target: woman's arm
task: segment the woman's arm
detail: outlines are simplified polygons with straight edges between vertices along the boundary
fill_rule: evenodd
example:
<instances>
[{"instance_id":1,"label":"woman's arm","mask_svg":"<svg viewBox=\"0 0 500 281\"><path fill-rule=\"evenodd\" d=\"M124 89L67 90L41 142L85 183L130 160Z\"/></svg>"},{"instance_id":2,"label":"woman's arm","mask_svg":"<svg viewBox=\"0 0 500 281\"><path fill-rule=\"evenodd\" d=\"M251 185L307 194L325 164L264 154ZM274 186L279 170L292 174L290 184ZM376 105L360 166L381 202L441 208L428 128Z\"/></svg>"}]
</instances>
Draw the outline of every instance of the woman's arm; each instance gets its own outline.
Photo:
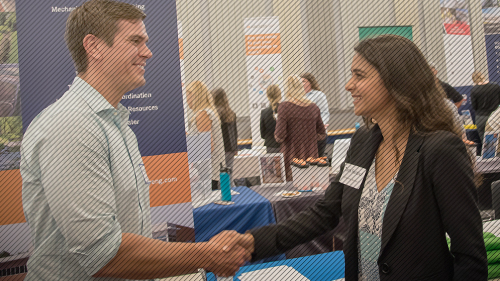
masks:
<instances>
[{"instance_id":1,"label":"woman's arm","mask_svg":"<svg viewBox=\"0 0 500 281\"><path fill-rule=\"evenodd\" d=\"M476 202L476 189L471 161L464 144L458 136L448 132L431 135L426 142L429 147L428 155L429 159L427 165L436 199L440 212L443 225L451 240L451 252L454 257L454 280L487 280L487 262L482 230L482 220Z\"/></svg>"},{"instance_id":2,"label":"woman's arm","mask_svg":"<svg viewBox=\"0 0 500 281\"><path fill-rule=\"evenodd\" d=\"M212 128L212 122L209 116L205 111L202 111L196 115L196 125L198 129L198 131L203 132L211 132ZM213 152L215 148L215 146L213 138L213 134L211 134L211 151Z\"/></svg>"},{"instance_id":3,"label":"woman's arm","mask_svg":"<svg viewBox=\"0 0 500 281\"><path fill-rule=\"evenodd\" d=\"M253 250L253 260L258 260L267 257L276 255L303 243L307 242L324 233L336 227L342 214L342 198L344 185L339 182L344 169L343 163L339 172L334 181L326 191L324 197L313 206L281 223L251 230L249 233L252 237L248 240L251 245L245 245L246 248ZM352 139L350 149L348 150L345 162L350 162L353 147L358 147L359 143L368 132L363 129L359 129L354 135Z\"/></svg>"},{"instance_id":4,"label":"woman's arm","mask_svg":"<svg viewBox=\"0 0 500 281\"><path fill-rule=\"evenodd\" d=\"M249 232L253 237L254 242L253 246L254 250L253 260L258 260L282 253L296 246L309 241L322 234L336 227L342 214L341 211L341 205L343 190L343 184L339 183L337 179L326 191L325 196L313 206L279 224L266 226L258 229L254 229Z\"/></svg>"}]
</instances>

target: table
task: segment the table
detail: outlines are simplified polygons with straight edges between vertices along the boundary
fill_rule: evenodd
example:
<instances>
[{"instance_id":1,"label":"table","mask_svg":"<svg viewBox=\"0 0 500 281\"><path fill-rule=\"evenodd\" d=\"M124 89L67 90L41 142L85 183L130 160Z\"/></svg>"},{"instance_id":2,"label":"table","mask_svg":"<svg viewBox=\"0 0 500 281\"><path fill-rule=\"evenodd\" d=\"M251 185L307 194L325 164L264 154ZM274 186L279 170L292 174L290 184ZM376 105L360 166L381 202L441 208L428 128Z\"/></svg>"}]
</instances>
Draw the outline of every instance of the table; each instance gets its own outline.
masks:
<instances>
[{"instance_id":1,"label":"table","mask_svg":"<svg viewBox=\"0 0 500 281\"><path fill-rule=\"evenodd\" d=\"M241 194L231 197L236 204L230 205L218 205L213 203L194 209L193 212L195 228L195 236L196 242L208 241L210 238L224 230L235 230L242 233L250 229L276 223L271 204L267 199L246 187L234 187L233 189Z\"/></svg>"},{"instance_id":2,"label":"table","mask_svg":"<svg viewBox=\"0 0 500 281\"><path fill-rule=\"evenodd\" d=\"M292 267L310 280L313 281L330 281L339 279L344 277L345 266L344 255L342 251L331 252L323 254L304 257L255 265L245 266L240 269L236 274L233 280L237 281L239 276L244 273L261 269L284 265ZM207 273L207 281L216 281L215 276L211 273Z\"/></svg>"},{"instance_id":3,"label":"table","mask_svg":"<svg viewBox=\"0 0 500 281\"><path fill-rule=\"evenodd\" d=\"M271 204L267 199L246 187L242 186L231 188L241 194L232 196L232 201L236 203L232 205L218 205L213 203L194 209L193 213L195 229L195 242L201 242L207 241L212 237L225 230L234 230L240 233L243 233L250 229L265 226L271 224L275 224L276 222ZM257 262L258 263L285 259L285 255L279 255Z\"/></svg>"},{"instance_id":4,"label":"table","mask_svg":"<svg viewBox=\"0 0 500 281\"><path fill-rule=\"evenodd\" d=\"M299 197L287 198L280 196L275 196L280 190L294 190L292 183L288 183L284 186L280 187L271 187L251 186L252 189L270 201L274 212L277 223L281 222L313 205L324 196L325 191L322 190L318 192L303 192ZM341 249L343 240L344 226L342 220L337 228L323 235L318 237L312 241L298 246L286 252L286 258L296 258L310 255L314 255L329 252L333 250L333 238L336 237L335 242L336 249Z\"/></svg>"},{"instance_id":5,"label":"table","mask_svg":"<svg viewBox=\"0 0 500 281\"><path fill-rule=\"evenodd\" d=\"M500 173L500 156L499 158L498 156L490 159L484 159L484 160L480 158L476 160L476 162L477 172L482 174L495 173Z\"/></svg>"}]
</instances>

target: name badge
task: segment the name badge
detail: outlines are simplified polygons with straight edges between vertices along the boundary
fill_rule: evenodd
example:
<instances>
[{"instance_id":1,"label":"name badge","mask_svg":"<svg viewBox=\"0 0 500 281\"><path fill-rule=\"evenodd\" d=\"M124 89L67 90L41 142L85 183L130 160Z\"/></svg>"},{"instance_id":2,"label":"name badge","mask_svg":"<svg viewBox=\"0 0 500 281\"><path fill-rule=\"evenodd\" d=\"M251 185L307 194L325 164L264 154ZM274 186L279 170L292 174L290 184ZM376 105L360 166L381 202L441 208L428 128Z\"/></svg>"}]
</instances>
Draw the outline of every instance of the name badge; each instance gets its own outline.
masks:
<instances>
[{"instance_id":1,"label":"name badge","mask_svg":"<svg viewBox=\"0 0 500 281\"><path fill-rule=\"evenodd\" d=\"M147 174L144 164L139 164L139 166L143 175L144 179L146 184L150 184L150 181L147 175Z\"/></svg>"},{"instance_id":2,"label":"name badge","mask_svg":"<svg viewBox=\"0 0 500 281\"><path fill-rule=\"evenodd\" d=\"M366 173L366 169L361 167L357 166L347 163L345 163L345 166L341 177L339 182L343 184L347 185L356 189L360 188L363 180Z\"/></svg>"}]
</instances>

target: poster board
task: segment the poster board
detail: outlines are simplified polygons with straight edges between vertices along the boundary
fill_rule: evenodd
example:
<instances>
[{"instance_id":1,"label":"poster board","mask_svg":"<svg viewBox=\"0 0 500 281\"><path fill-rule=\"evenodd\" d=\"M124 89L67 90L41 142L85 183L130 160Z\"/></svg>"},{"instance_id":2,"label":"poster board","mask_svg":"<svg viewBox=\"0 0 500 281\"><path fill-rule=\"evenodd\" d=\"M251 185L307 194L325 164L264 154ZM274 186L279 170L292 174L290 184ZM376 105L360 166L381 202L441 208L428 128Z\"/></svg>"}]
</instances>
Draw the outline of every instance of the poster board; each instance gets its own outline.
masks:
<instances>
[{"instance_id":1,"label":"poster board","mask_svg":"<svg viewBox=\"0 0 500 281\"><path fill-rule=\"evenodd\" d=\"M246 18L244 21L246 57L247 68L248 90L250 110L250 115L252 139L252 146L261 146L265 143L260 134L260 118L262 109L268 107L269 103L266 94L267 87L274 84L280 86L283 96L283 77L281 51L281 42L279 24L279 17L261 17L259 18Z\"/></svg>"},{"instance_id":2,"label":"poster board","mask_svg":"<svg viewBox=\"0 0 500 281\"><path fill-rule=\"evenodd\" d=\"M156 236L166 238L161 232L165 230L165 222L179 230L169 238L170 241L194 241L194 223L192 211L190 182L182 96L181 67L179 60L182 56L182 46L179 40L175 0L158 1L152 0L131 1L123 0L144 11L148 15L144 22L150 39L148 46L153 53L153 58L148 61L145 77L147 81L146 85L125 94L121 103L131 112L129 125L136 135L149 183L152 228L160 233ZM9 88L9 93L13 92L22 103L22 108L7 117L18 120L12 123L20 138L9 142L15 153L1 154L0 162L7 165L0 165L0 184L2 188L2 203L0 209L0 252L5 251L10 255L9 260L28 257L31 250L31 238L22 208L22 181L19 169L21 139L24 132L35 116L63 95L68 89L76 74L71 57L64 40L65 25L69 13L86 1L80 0L58 0L42 1L16 0L16 14L17 18L15 34L17 41L15 48L15 59L11 59L6 63L0 64L0 68L4 70L0 82L4 80L15 86Z\"/></svg>"}]
</instances>

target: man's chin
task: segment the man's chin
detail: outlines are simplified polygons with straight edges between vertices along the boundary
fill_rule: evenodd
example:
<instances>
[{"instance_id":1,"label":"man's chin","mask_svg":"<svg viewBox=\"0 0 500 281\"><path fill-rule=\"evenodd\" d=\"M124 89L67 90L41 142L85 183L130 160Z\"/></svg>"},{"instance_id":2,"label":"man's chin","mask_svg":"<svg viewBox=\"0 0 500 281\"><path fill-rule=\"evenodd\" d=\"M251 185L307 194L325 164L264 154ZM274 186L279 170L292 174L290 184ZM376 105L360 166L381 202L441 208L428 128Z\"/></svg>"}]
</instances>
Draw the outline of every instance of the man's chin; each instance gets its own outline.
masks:
<instances>
[{"instance_id":1,"label":"man's chin","mask_svg":"<svg viewBox=\"0 0 500 281\"><path fill-rule=\"evenodd\" d=\"M131 87L130 91L131 90L144 86L146 84L146 80L142 77L143 78L140 78L131 83Z\"/></svg>"}]
</instances>

